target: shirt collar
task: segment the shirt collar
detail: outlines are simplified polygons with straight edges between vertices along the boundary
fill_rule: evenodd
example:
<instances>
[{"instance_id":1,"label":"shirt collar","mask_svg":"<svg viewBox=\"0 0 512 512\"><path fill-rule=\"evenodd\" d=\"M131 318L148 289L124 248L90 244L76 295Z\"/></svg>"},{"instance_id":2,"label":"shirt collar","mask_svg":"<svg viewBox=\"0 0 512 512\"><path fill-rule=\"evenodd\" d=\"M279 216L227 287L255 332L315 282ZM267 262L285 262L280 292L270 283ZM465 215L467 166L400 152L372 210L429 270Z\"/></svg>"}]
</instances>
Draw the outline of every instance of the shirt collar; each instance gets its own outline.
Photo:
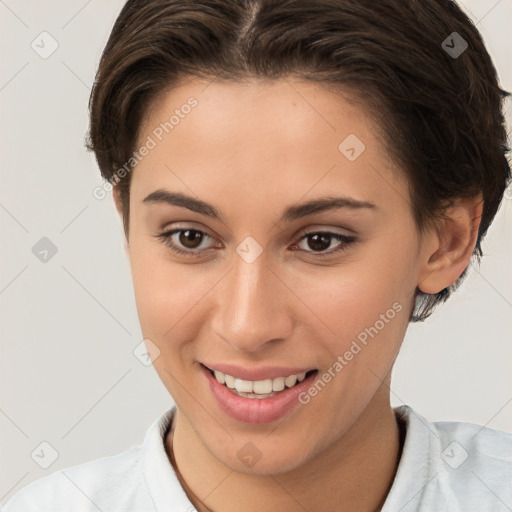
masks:
<instances>
[{"instance_id":1,"label":"shirt collar","mask_svg":"<svg viewBox=\"0 0 512 512\"><path fill-rule=\"evenodd\" d=\"M175 406L162 414L149 428L144 439L142 453L142 471L156 512L167 512L171 509L175 512L189 512L194 509L182 487L170 462L165 449L165 437L172 423L176 409Z\"/></svg>"},{"instance_id":2,"label":"shirt collar","mask_svg":"<svg viewBox=\"0 0 512 512\"><path fill-rule=\"evenodd\" d=\"M424 491L437 474L430 465L433 438L437 435L435 431L435 426L407 405L394 408L395 416L405 424L405 440L394 481L383 506L380 512L410 512L418 510Z\"/></svg>"},{"instance_id":3,"label":"shirt collar","mask_svg":"<svg viewBox=\"0 0 512 512\"><path fill-rule=\"evenodd\" d=\"M433 425L407 405L403 405L394 409L395 414L405 425L406 435L401 457L393 483L383 506L382 512L394 512L398 510L405 512L416 510L424 490L434 478L435 474L429 463L432 439L435 434ZM144 439L141 458L143 475L156 511L161 512L168 512L171 505L173 512L189 512L194 509L180 483L167 455L164 442L176 411L175 407L164 412L149 428Z\"/></svg>"}]
</instances>

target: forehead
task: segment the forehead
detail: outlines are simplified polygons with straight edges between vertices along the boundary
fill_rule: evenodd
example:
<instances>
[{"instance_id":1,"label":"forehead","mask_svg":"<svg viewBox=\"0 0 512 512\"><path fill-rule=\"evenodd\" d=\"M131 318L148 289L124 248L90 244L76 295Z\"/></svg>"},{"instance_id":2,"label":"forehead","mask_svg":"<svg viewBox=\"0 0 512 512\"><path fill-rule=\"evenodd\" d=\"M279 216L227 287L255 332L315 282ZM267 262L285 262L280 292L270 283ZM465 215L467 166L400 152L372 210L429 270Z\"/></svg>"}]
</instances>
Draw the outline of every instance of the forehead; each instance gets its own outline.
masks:
<instances>
[{"instance_id":1,"label":"forehead","mask_svg":"<svg viewBox=\"0 0 512 512\"><path fill-rule=\"evenodd\" d=\"M406 193L403 177L390 159L373 116L358 103L313 83L287 79L268 81L249 81L241 83L215 80L210 82L197 80L190 81L163 94L150 106L141 128L138 147L147 145L152 147L134 169L132 179L132 193L140 198L163 186L206 196L215 204L225 197L242 197L244 205L268 203L272 193L287 202L294 202L308 194L337 192L361 200L389 199L389 195Z\"/></svg>"}]
</instances>

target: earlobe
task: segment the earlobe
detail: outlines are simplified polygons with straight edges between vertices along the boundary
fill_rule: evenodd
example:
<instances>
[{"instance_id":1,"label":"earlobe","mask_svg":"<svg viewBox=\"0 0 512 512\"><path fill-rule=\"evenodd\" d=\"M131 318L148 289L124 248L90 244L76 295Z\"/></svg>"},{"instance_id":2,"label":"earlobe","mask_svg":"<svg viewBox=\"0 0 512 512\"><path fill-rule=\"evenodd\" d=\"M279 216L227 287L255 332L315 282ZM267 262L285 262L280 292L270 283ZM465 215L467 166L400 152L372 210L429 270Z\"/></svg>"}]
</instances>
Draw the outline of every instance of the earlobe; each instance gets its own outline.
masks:
<instances>
[{"instance_id":1,"label":"earlobe","mask_svg":"<svg viewBox=\"0 0 512 512\"><path fill-rule=\"evenodd\" d=\"M481 197L469 199L457 199L455 203L445 210L443 218L436 222L436 229L429 232L425 240L423 253L424 261L418 284L418 289L427 294L435 294L454 283L468 265L475 248L483 209L483 201Z\"/></svg>"}]
</instances>

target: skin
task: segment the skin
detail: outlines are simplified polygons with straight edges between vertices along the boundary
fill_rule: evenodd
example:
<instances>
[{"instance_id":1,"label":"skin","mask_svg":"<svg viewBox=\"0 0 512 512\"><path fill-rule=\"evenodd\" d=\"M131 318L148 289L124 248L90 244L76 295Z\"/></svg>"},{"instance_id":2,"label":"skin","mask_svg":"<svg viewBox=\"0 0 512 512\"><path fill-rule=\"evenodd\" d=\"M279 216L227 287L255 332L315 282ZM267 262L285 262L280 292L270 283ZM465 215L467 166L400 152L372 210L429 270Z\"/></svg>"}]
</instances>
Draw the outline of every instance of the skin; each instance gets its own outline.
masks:
<instances>
[{"instance_id":1,"label":"skin","mask_svg":"<svg viewBox=\"0 0 512 512\"><path fill-rule=\"evenodd\" d=\"M188 486L201 501L190 496L197 510L233 511L380 510L392 483L400 455L399 429L390 404L390 373L407 328L416 288L433 294L453 282L467 266L472 253L481 212L481 201L457 201L435 227L421 234L413 220L407 183L403 173L391 160L370 113L361 106L314 84L290 79L267 82L207 82L194 79L158 97L148 111L140 130L139 146L192 95L199 102L132 171L129 234L126 247L130 262L138 313L143 335L158 347L161 355L152 363L177 405L173 445L177 465ZM225 415L214 400L199 369L198 362L229 363L251 368L268 364L316 368L322 376L364 329L374 325L396 303L402 310L306 405L299 405L279 421L266 425L242 424ZM335 194L373 203L374 208L332 210L285 222L277 222L287 206ZM223 216L221 221L176 205L143 203L145 196L160 188L189 195L213 205ZM171 240L183 250L202 252L198 258L176 254L157 236L173 228L200 230L209 236L184 246L184 236L174 235ZM349 161L337 148L349 134L355 134L367 147L355 161ZM241 258L235 248L249 235L264 249L252 264ZM342 243L331 237L320 250L306 234L323 231L356 236L354 243ZM249 441L261 452L261 459L249 469L236 454ZM117 209L121 212L120 198L114 193Z\"/></svg>"}]
</instances>

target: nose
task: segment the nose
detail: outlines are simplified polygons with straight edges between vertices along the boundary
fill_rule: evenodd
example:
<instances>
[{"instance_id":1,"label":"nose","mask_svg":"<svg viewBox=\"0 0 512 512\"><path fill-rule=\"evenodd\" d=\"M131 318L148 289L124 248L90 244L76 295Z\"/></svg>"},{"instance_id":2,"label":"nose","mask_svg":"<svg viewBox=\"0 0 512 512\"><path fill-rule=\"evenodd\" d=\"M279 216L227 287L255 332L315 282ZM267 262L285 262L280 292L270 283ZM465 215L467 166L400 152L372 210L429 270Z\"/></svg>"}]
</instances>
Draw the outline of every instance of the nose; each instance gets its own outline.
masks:
<instances>
[{"instance_id":1,"label":"nose","mask_svg":"<svg viewBox=\"0 0 512 512\"><path fill-rule=\"evenodd\" d=\"M276 276L277 272L269 267L267 259L262 255L252 263L248 263L235 254L233 267L228 273L216 289L216 306L212 323L213 332L219 336L234 349L239 352L257 352L288 338L293 328L293 319L291 311L292 303L290 292L283 282Z\"/></svg>"}]
</instances>

